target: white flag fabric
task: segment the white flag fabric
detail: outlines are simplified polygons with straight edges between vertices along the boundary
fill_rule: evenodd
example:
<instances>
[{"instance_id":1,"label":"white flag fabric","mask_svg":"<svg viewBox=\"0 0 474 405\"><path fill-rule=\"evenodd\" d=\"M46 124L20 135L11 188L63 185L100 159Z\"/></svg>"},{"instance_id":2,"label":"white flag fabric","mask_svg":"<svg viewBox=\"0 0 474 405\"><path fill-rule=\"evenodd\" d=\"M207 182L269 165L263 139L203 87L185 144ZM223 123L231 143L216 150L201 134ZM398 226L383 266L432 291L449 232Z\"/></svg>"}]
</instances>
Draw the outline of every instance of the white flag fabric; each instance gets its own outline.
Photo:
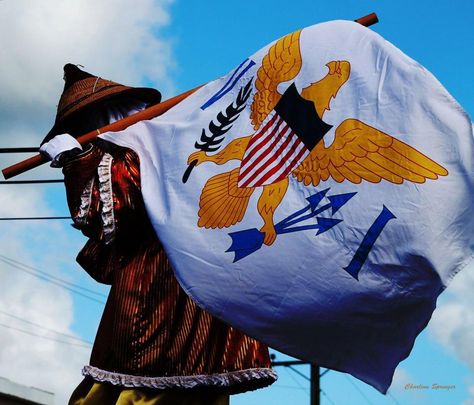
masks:
<instances>
[{"instance_id":1,"label":"white flag fabric","mask_svg":"<svg viewBox=\"0 0 474 405\"><path fill-rule=\"evenodd\" d=\"M467 114L428 71L371 30L351 22L337 21L316 25L285 36L252 55L229 74L205 86L165 114L150 121L140 122L121 132L104 134L102 138L135 150L140 156L142 190L149 215L184 290L201 306L223 320L283 352L332 369L348 372L385 393L390 385L396 365L409 355L417 335L425 328L436 305L437 298L457 272L474 256L474 143L471 122Z\"/></svg>"}]
</instances>

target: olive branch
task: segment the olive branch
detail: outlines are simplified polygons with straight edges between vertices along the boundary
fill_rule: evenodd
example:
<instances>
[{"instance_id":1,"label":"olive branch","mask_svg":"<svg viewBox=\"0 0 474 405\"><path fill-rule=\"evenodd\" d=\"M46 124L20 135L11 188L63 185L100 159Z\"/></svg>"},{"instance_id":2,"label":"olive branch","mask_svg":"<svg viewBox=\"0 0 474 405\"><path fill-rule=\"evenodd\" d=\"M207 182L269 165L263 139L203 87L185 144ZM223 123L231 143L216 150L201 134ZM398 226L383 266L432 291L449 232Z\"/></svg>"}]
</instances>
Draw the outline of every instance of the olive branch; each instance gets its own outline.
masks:
<instances>
[{"instance_id":1,"label":"olive branch","mask_svg":"<svg viewBox=\"0 0 474 405\"><path fill-rule=\"evenodd\" d=\"M202 129L200 140L195 142L195 148L205 152L214 152L218 150L225 137L225 134L232 128L233 124L238 118L241 112L245 109L247 101L251 93L251 89L252 79L245 86L240 89L235 101L228 105L224 112L219 112L216 117L209 124L208 128L210 135L206 134L206 129ZM186 183L192 170L197 164L198 160L193 160L189 165L183 175L182 182Z\"/></svg>"}]
</instances>

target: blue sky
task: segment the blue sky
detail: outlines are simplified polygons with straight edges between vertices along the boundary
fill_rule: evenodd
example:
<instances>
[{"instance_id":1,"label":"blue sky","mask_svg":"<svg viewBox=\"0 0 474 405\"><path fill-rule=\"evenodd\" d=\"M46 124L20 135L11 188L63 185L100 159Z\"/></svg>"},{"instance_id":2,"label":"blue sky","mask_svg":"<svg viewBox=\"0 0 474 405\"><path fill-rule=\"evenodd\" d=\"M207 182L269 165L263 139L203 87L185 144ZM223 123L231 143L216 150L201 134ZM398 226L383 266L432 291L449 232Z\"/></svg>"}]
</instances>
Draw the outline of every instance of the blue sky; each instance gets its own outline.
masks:
<instances>
[{"instance_id":1,"label":"blue sky","mask_svg":"<svg viewBox=\"0 0 474 405\"><path fill-rule=\"evenodd\" d=\"M61 65L68 62L84 64L89 71L126 84L155 86L167 98L223 75L261 47L286 33L320 22L336 19L354 19L375 11L381 21L371 28L431 71L472 117L474 113L474 82L472 78L474 31L474 2L463 0L453 2L429 1L341 1L332 3L319 1L242 1L234 3L219 1L195 2L142 0L131 6L125 1L79 2L48 0L35 5L34 0L3 0L0 4L0 35L16 39L2 47L0 76L0 147L36 146L53 123L55 106L62 87ZM394 383L387 397L346 374L330 371L321 380L322 404L473 404L474 397L474 322L472 314L474 278L472 265L457 277L438 303L439 307L430 325L418 338L410 357L399 366ZM101 305L25 273L4 262L0 262L0 283L8 287L0 300L0 309L65 333L74 333L88 341L93 340L102 309ZM56 391L59 405L80 378L81 362L87 361L88 349L52 343L49 339L35 338L11 329L0 329L0 374L25 384ZM0 222L0 254L90 289L106 293L107 288L96 285L73 261L85 240L65 222L43 223ZM62 186L0 186L0 217L31 215L68 215ZM309 383L291 370L279 368L280 380L271 388L234 397L232 405L275 404L309 404ZM60 172L44 167L19 178L60 178ZM0 323L40 334L44 333L29 326L0 314ZM456 385L453 390L405 389L408 383L419 385ZM1 167L22 159L23 155L0 155ZM20 359L18 369L11 367L11 359ZM299 366L298 370L309 376L308 366ZM26 374L20 366L33 368L33 372ZM286 360L286 356L277 353L277 360Z\"/></svg>"}]
</instances>

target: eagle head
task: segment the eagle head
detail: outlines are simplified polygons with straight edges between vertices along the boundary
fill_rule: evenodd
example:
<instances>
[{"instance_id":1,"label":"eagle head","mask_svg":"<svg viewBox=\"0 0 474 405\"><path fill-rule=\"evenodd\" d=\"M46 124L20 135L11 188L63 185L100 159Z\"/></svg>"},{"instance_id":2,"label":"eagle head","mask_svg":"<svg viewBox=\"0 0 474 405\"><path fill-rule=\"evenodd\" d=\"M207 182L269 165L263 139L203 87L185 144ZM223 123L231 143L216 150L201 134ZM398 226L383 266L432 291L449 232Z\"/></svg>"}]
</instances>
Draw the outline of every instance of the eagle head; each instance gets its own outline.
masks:
<instances>
[{"instance_id":1,"label":"eagle head","mask_svg":"<svg viewBox=\"0 0 474 405\"><path fill-rule=\"evenodd\" d=\"M309 86L304 88L301 93L302 97L313 102L317 111L319 116L322 117L325 110L330 110L330 102L332 98L335 98L339 90L348 79L350 75L350 63L347 61L332 61L326 64L326 65L329 70L325 77L315 83L313 83Z\"/></svg>"}]
</instances>

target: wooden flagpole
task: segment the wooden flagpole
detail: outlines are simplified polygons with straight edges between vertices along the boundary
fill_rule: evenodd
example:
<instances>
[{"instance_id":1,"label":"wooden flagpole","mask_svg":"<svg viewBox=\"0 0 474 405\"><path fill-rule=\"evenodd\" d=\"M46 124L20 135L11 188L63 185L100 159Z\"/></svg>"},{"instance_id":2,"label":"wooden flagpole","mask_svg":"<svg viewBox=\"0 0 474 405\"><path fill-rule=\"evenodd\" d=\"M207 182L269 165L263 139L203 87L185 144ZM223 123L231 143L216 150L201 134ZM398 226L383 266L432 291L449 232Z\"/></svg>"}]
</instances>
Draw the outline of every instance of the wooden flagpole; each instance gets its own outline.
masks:
<instances>
[{"instance_id":1,"label":"wooden flagpole","mask_svg":"<svg viewBox=\"0 0 474 405\"><path fill-rule=\"evenodd\" d=\"M131 115L113 123L96 130L90 132L77 138L78 141L82 146L94 140L101 134L107 132L115 132L120 131L140 121L149 120L158 116L161 115L203 86L200 86L195 88L148 108L135 114ZM43 154L38 154L32 157L15 164L2 170L3 175L5 179L8 179L30 170L47 162L48 160Z\"/></svg>"},{"instance_id":2,"label":"wooden flagpole","mask_svg":"<svg viewBox=\"0 0 474 405\"><path fill-rule=\"evenodd\" d=\"M107 132L115 132L123 130L131 125L143 120L148 120L161 115L180 102L200 88L200 86L164 101L151 107L101 128L88 133L77 138L78 141L82 146L92 141L101 134ZM45 156L39 154L1 170L5 179L9 179L39 166L49 161ZM378 18L374 12L368 15L355 20L357 22L367 27L378 22Z\"/></svg>"}]
</instances>

